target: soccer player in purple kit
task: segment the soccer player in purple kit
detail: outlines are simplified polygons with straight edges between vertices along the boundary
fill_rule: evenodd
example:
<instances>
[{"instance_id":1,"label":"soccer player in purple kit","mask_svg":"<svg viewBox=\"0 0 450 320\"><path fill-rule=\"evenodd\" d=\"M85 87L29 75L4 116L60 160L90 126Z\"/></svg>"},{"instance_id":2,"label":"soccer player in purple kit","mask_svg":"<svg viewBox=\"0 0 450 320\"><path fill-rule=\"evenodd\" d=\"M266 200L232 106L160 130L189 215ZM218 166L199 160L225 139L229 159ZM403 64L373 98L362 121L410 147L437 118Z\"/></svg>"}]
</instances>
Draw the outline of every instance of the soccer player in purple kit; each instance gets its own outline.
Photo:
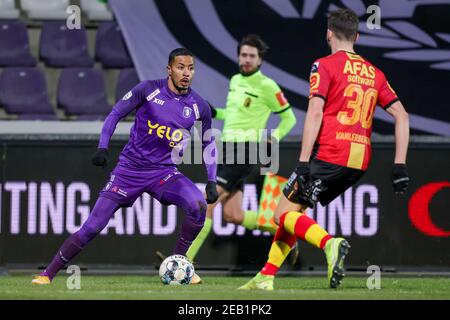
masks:
<instances>
[{"instance_id":1,"label":"soccer player in purple kit","mask_svg":"<svg viewBox=\"0 0 450 320\"><path fill-rule=\"evenodd\" d=\"M207 203L214 203L218 197L216 189L216 153L214 139L202 139L202 144L208 180L205 190L206 200L194 183L178 171L172 156L173 148L182 148L182 143L195 121L201 121L203 134L211 128L211 113L209 105L190 86L194 73L194 55L187 49L177 48L170 53L167 69L169 78L143 81L126 94L113 108L104 123L97 151L92 158L93 165L105 167L108 163L108 144L118 122L132 111L136 110L135 122L131 130L129 141L119 156L119 162L112 172L109 181L101 192L97 201L88 218L79 230L67 238L51 262L42 273L32 280L32 284L49 284L59 271L80 252L105 227L112 216L119 208L131 206L140 195L146 192L165 205L173 204L183 209L186 215L181 228L181 234L177 242L173 254L185 255L189 247L203 226L205 218Z\"/></svg>"}]
</instances>

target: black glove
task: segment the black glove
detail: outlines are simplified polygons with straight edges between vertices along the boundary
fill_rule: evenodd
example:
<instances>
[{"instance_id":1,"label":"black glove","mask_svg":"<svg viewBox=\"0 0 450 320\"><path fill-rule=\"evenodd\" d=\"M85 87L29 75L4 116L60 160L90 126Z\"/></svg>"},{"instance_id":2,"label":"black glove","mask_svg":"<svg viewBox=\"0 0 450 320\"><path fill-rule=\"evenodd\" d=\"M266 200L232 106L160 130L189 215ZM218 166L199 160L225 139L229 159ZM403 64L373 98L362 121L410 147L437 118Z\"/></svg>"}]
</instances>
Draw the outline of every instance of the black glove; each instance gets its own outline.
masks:
<instances>
[{"instance_id":1,"label":"black glove","mask_svg":"<svg viewBox=\"0 0 450 320\"><path fill-rule=\"evenodd\" d=\"M315 179L317 180L305 182L306 183L303 189L302 189L298 192L298 196L299 202L307 205L308 207L313 208L318 201L319 199L319 194L327 189L327 187L323 184L321 179Z\"/></svg>"},{"instance_id":2,"label":"black glove","mask_svg":"<svg viewBox=\"0 0 450 320\"><path fill-rule=\"evenodd\" d=\"M392 171L392 178L393 186L395 194L404 194L406 191L408 187L409 183L409 179L407 167L405 164L394 164Z\"/></svg>"},{"instance_id":3,"label":"black glove","mask_svg":"<svg viewBox=\"0 0 450 320\"><path fill-rule=\"evenodd\" d=\"M98 166L105 167L108 165L109 161L109 159L108 150L104 148L98 148L96 152L91 158L93 165Z\"/></svg>"},{"instance_id":4,"label":"black glove","mask_svg":"<svg viewBox=\"0 0 450 320\"><path fill-rule=\"evenodd\" d=\"M308 183L310 179L310 167L309 162L304 162L300 161L296 169L295 170L295 174L297 175L296 179L297 185L297 189L304 189L306 185L307 181Z\"/></svg>"},{"instance_id":5,"label":"black glove","mask_svg":"<svg viewBox=\"0 0 450 320\"><path fill-rule=\"evenodd\" d=\"M319 194L323 191L327 189L322 183L321 179L317 179L312 181L310 175L310 170L308 162L299 162L299 164L292 175L288 182L288 189L292 190L296 191L289 194L292 194L288 199L294 202L299 203L306 205L311 208L313 208L317 202ZM290 187L289 184L293 183L294 185Z\"/></svg>"},{"instance_id":6,"label":"black glove","mask_svg":"<svg viewBox=\"0 0 450 320\"><path fill-rule=\"evenodd\" d=\"M208 181L208 182L205 188L206 196L206 200L207 204L211 204L216 202L218 198L218 194L217 190L216 183L215 181Z\"/></svg>"},{"instance_id":7,"label":"black glove","mask_svg":"<svg viewBox=\"0 0 450 320\"><path fill-rule=\"evenodd\" d=\"M211 110L211 117L214 118L215 118L217 114L217 110L207 101L208 104Z\"/></svg>"}]
</instances>

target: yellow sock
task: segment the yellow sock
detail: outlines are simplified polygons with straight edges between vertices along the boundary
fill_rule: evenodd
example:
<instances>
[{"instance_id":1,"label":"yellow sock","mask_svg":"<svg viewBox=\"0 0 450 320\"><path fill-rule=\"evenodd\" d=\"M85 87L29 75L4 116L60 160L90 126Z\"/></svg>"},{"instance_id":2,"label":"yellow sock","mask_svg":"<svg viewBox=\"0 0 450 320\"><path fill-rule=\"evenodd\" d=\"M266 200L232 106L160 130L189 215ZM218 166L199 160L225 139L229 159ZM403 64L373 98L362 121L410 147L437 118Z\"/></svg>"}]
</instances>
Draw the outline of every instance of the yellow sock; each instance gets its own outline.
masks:
<instances>
[{"instance_id":1,"label":"yellow sock","mask_svg":"<svg viewBox=\"0 0 450 320\"><path fill-rule=\"evenodd\" d=\"M297 212L288 212L284 214L285 216L284 223L284 227L286 231L307 242L319 248L323 249L327 241L332 238L327 232L312 219L303 213Z\"/></svg>"},{"instance_id":2,"label":"yellow sock","mask_svg":"<svg viewBox=\"0 0 450 320\"><path fill-rule=\"evenodd\" d=\"M269 275L275 275L288 255L296 241L296 236L291 234L285 230L284 225L284 216L282 216L280 221L280 225L278 228L271 246L269 253L267 262L261 271L262 274Z\"/></svg>"}]
</instances>

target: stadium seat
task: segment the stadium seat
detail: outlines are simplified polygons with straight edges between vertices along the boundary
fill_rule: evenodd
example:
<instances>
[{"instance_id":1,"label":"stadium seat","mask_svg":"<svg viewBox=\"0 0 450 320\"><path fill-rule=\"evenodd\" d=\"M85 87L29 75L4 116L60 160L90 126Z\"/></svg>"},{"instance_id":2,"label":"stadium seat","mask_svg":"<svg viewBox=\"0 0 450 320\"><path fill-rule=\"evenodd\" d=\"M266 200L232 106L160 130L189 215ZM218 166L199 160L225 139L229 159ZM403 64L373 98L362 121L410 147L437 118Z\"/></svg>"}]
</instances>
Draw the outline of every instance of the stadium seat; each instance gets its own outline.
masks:
<instances>
[{"instance_id":1,"label":"stadium seat","mask_svg":"<svg viewBox=\"0 0 450 320\"><path fill-rule=\"evenodd\" d=\"M0 0L0 19L15 19L19 18L20 14L19 10L16 9L14 0Z\"/></svg>"},{"instance_id":2,"label":"stadium seat","mask_svg":"<svg viewBox=\"0 0 450 320\"><path fill-rule=\"evenodd\" d=\"M87 37L85 28L74 30L69 30L66 26L66 21L48 21L43 24L40 40L40 59L45 62L47 66L60 68L69 67L89 67L93 66L93 61L88 52Z\"/></svg>"},{"instance_id":3,"label":"stadium seat","mask_svg":"<svg viewBox=\"0 0 450 320\"><path fill-rule=\"evenodd\" d=\"M93 114L92 115L88 114L82 114L84 115L79 115L76 120L79 121L103 121L108 116L104 114L103 115L99 115Z\"/></svg>"},{"instance_id":4,"label":"stadium seat","mask_svg":"<svg viewBox=\"0 0 450 320\"><path fill-rule=\"evenodd\" d=\"M12 68L5 68L0 76L0 103L4 108L7 113L14 114L19 114L20 118L33 119L45 119L58 120L49 101L48 96L46 83L44 75L42 71L36 68L18 67Z\"/></svg>"},{"instance_id":5,"label":"stadium seat","mask_svg":"<svg viewBox=\"0 0 450 320\"><path fill-rule=\"evenodd\" d=\"M40 1L32 0L20 0L21 8L26 11L27 15L30 19L43 20L55 20L65 19L69 16L65 11L70 4L69 0L38 0Z\"/></svg>"},{"instance_id":6,"label":"stadium seat","mask_svg":"<svg viewBox=\"0 0 450 320\"><path fill-rule=\"evenodd\" d=\"M33 120L52 121L59 121L60 119L54 114L20 114L19 116L18 114L17 120Z\"/></svg>"},{"instance_id":7,"label":"stadium seat","mask_svg":"<svg viewBox=\"0 0 450 320\"><path fill-rule=\"evenodd\" d=\"M119 26L116 22L103 22L98 29L96 37L96 59L100 61L104 68L129 68L134 66L131 59Z\"/></svg>"},{"instance_id":8,"label":"stadium seat","mask_svg":"<svg viewBox=\"0 0 450 320\"><path fill-rule=\"evenodd\" d=\"M107 114L111 111L111 107L107 104L103 74L100 70L88 68L68 68L62 70L59 80L57 93L58 107L64 110L67 115L103 115Z\"/></svg>"},{"instance_id":9,"label":"stadium seat","mask_svg":"<svg viewBox=\"0 0 450 320\"><path fill-rule=\"evenodd\" d=\"M35 66L36 62L35 58L31 54L29 48L29 40L26 26L21 20L0 20L0 67L9 66Z\"/></svg>"},{"instance_id":10,"label":"stadium seat","mask_svg":"<svg viewBox=\"0 0 450 320\"><path fill-rule=\"evenodd\" d=\"M122 69L119 74L117 83L116 88L115 101L121 100L123 96L135 86L140 83L140 81L137 74L135 69L133 68L125 68L127 69Z\"/></svg>"},{"instance_id":11,"label":"stadium seat","mask_svg":"<svg viewBox=\"0 0 450 320\"><path fill-rule=\"evenodd\" d=\"M97 0L81 0L80 2L82 10L85 13L89 20L96 21L106 21L113 20L113 16L111 12L108 8L106 4L101 2Z\"/></svg>"},{"instance_id":12,"label":"stadium seat","mask_svg":"<svg viewBox=\"0 0 450 320\"><path fill-rule=\"evenodd\" d=\"M67 7L70 5L69 0L42 0L38 1L30 0L22 0L20 1L22 9L27 13L28 18L36 20L57 20L65 19L69 16L66 12Z\"/></svg>"}]
</instances>

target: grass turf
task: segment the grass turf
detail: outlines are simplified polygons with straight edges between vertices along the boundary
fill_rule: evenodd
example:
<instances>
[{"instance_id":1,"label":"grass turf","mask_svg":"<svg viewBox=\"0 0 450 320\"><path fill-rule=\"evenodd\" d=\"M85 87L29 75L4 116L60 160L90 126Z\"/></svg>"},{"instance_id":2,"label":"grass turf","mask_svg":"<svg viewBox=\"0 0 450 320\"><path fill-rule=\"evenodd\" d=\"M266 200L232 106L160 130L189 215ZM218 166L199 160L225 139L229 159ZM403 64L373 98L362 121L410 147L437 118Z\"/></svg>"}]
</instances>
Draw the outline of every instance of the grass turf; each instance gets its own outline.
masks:
<instances>
[{"instance_id":1,"label":"grass turf","mask_svg":"<svg viewBox=\"0 0 450 320\"><path fill-rule=\"evenodd\" d=\"M285 300L296 299L436 299L450 299L450 277L381 277L381 290L368 290L366 286L367 277L346 277L341 287L337 289L329 289L325 277L289 277L279 276L275 282L275 291L271 292L259 291L241 291L235 289L251 278L247 277L229 277L207 276L203 277L205 284L194 286L165 286L161 284L157 276L100 276L86 275L81 277L81 290L69 290L66 285L67 276L63 274L56 278L51 285L43 286L31 285L31 275L14 275L0 277L0 299L135 299L192 300L199 299L238 300L242 299L255 300L259 299L270 300L281 299Z\"/></svg>"}]
</instances>

